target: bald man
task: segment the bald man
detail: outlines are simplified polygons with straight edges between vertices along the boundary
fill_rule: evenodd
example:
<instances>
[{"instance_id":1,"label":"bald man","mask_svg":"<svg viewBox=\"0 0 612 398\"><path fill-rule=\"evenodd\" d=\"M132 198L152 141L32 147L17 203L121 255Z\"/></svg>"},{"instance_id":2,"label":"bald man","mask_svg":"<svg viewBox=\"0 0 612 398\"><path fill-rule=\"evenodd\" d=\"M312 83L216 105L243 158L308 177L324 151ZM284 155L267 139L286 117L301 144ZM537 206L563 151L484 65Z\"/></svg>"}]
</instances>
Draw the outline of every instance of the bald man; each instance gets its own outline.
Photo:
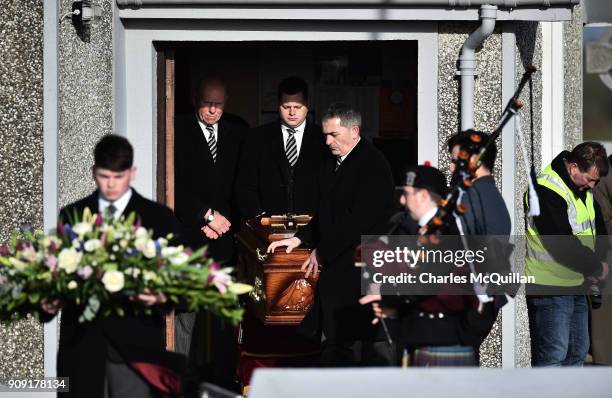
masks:
<instances>
[{"instance_id":1,"label":"bald man","mask_svg":"<svg viewBox=\"0 0 612 398\"><path fill-rule=\"evenodd\" d=\"M226 119L223 115L228 96L225 84L217 77L208 77L198 82L192 96L193 113L177 116L175 122L175 214L184 226L187 242L194 249L207 245L209 253L215 261L228 266L234 266L235 254L232 219L235 215L235 210L232 206L232 194L234 187L240 149L244 135L244 127ZM209 366L211 373L206 377L216 384L231 388L235 375L235 364L231 357L235 347L232 329L212 319L212 326L204 328L212 331L212 352L207 354L216 366ZM198 342L200 321L198 321L192 337L194 314L180 314L177 318L176 343L177 351L194 355L202 342Z\"/></svg>"}]
</instances>

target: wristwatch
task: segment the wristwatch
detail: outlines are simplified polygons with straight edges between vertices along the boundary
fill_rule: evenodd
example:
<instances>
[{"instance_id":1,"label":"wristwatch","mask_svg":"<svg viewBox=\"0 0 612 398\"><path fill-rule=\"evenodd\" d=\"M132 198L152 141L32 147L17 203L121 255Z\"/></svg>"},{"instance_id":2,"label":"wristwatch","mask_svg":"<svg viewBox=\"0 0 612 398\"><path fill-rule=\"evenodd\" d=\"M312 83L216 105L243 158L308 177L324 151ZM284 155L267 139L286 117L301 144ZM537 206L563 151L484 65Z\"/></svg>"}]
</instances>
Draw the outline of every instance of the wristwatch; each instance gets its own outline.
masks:
<instances>
[{"instance_id":1,"label":"wristwatch","mask_svg":"<svg viewBox=\"0 0 612 398\"><path fill-rule=\"evenodd\" d=\"M215 217L214 216L214 211L211 207L210 212L211 213L207 216L205 216L205 220L206 224L208 224L214 221Z\"/></svg>"}]
</instances>

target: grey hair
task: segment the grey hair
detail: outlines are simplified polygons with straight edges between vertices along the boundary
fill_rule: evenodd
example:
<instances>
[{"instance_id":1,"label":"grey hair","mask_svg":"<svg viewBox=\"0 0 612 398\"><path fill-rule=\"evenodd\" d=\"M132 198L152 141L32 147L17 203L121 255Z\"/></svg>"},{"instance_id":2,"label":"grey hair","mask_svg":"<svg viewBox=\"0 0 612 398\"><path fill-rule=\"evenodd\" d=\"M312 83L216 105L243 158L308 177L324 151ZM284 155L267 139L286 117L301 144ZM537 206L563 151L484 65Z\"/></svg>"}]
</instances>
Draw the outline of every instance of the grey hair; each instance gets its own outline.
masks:
<instances>
[{"instance_id":1,"label":"grey hair","mask_svg":"<svg viewBox=\"0 0 612 398\"><path fill-rule=\"evenodd\" d=\"M340 125L349 128L353 126L361 127L362 119L361 113L347 104L338 102L337 102L330 105L322 117L322 121L334 118L340 118Z\"/></svg>"}]
</instances>

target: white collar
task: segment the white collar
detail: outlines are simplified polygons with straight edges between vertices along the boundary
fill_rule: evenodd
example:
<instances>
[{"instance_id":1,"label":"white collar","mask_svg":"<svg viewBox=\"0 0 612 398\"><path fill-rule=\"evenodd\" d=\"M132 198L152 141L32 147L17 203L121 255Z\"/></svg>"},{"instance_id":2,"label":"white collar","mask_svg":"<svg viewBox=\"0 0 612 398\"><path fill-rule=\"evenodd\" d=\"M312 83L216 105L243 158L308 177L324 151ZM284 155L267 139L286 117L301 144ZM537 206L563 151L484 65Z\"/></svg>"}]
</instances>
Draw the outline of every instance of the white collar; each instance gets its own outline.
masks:
<instances>
[{"instance_id":1,"label":"white collar","mask_svg":"<svg viewBox=\"0 0 612 398\"><path fill-rule=\"evenodd\" d=\"M361 138L359 135L358 138L354 145L351 148L344 156L340 156L340 159L342 163L346 158L352 151L357 145L360 142Z\"/></svg>"},{"instance_id":2,"label":"white collar","mask_svg":"<svg viewBox=\"0 0 612 398\"><path fill-rule=\"evenodd\" d=\"M306 120L304 120L300 125L294 128L288 126L281 122L281 128L283 133L288 134L288 130L291 129L295 130L295 135L299 135L303 133L305 130L306 124Z\"/></svg>"},{"instance_id":3,"label":"white collar","mask_svg":"<svg viewBox=\"0 0 612 398\"><path fill-rule=\"evenodd\" d=\"M114 218L117 219L122 215L126 208L132 196L132 188L130 187L122 196L113 202L111 202L103 198L100 193L98 197L99 213L103 214L107 207L112 203L117 209L114 215Z\"/></svg>"},{"instance_id":4,"label":"white collar","mask_svg":"<svg viewBox=\"0 0 612 398\"><path fill-rule=\"evenodd\" d=\"M212 126L214 135L216 140L218 139L217 133L218 135L218 122L212 125L208 125L202 122L196 114L196 118L201 129L204 134L206 139L208 140L208 132L207 128L208 126Z\"/></svg>"},{"instance_id":5,"label":"white collar","mask_svg":"<svg viewBox=\"0 0 612 398\"><path fill-rule=\"evenodd\" d=\"M426 224L434 217L438 210L438 209L437 205L435 207L426 212L419 220L418 222L420 227L424 226Z\"/></svg>"}]
</instances>

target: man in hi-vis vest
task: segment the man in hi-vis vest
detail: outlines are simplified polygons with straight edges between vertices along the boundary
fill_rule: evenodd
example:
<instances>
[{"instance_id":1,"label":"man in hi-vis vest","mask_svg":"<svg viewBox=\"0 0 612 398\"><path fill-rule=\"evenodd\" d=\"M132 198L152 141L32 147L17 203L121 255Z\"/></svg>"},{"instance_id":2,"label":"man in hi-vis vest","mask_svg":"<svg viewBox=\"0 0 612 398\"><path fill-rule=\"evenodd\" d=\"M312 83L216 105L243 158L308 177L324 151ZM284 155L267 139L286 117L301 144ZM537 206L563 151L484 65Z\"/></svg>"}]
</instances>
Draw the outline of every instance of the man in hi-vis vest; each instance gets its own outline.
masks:
<instances>
[{"instance_id":1,"label":"man in hi-vis vest","mask_svg":"<svg viewBox=\"0 0 612 398\"><path fill-rule=\"evenodd\" d=\"M587 291L606 278L610 266L605 262L606 250L606 239L597 239L607 233L600 207L594 199L591 191L600 179L609 173L605 150L601 144L587 141L575 147L571 152L563 151L538 176L536 188L540 204L540 216L527 218L527 253L525 274L535 278L535 284L527 285L527 302L530 328L532 355L532 366L581 366L588 352L589 347Z\"/></svg>"}]
</instances>

